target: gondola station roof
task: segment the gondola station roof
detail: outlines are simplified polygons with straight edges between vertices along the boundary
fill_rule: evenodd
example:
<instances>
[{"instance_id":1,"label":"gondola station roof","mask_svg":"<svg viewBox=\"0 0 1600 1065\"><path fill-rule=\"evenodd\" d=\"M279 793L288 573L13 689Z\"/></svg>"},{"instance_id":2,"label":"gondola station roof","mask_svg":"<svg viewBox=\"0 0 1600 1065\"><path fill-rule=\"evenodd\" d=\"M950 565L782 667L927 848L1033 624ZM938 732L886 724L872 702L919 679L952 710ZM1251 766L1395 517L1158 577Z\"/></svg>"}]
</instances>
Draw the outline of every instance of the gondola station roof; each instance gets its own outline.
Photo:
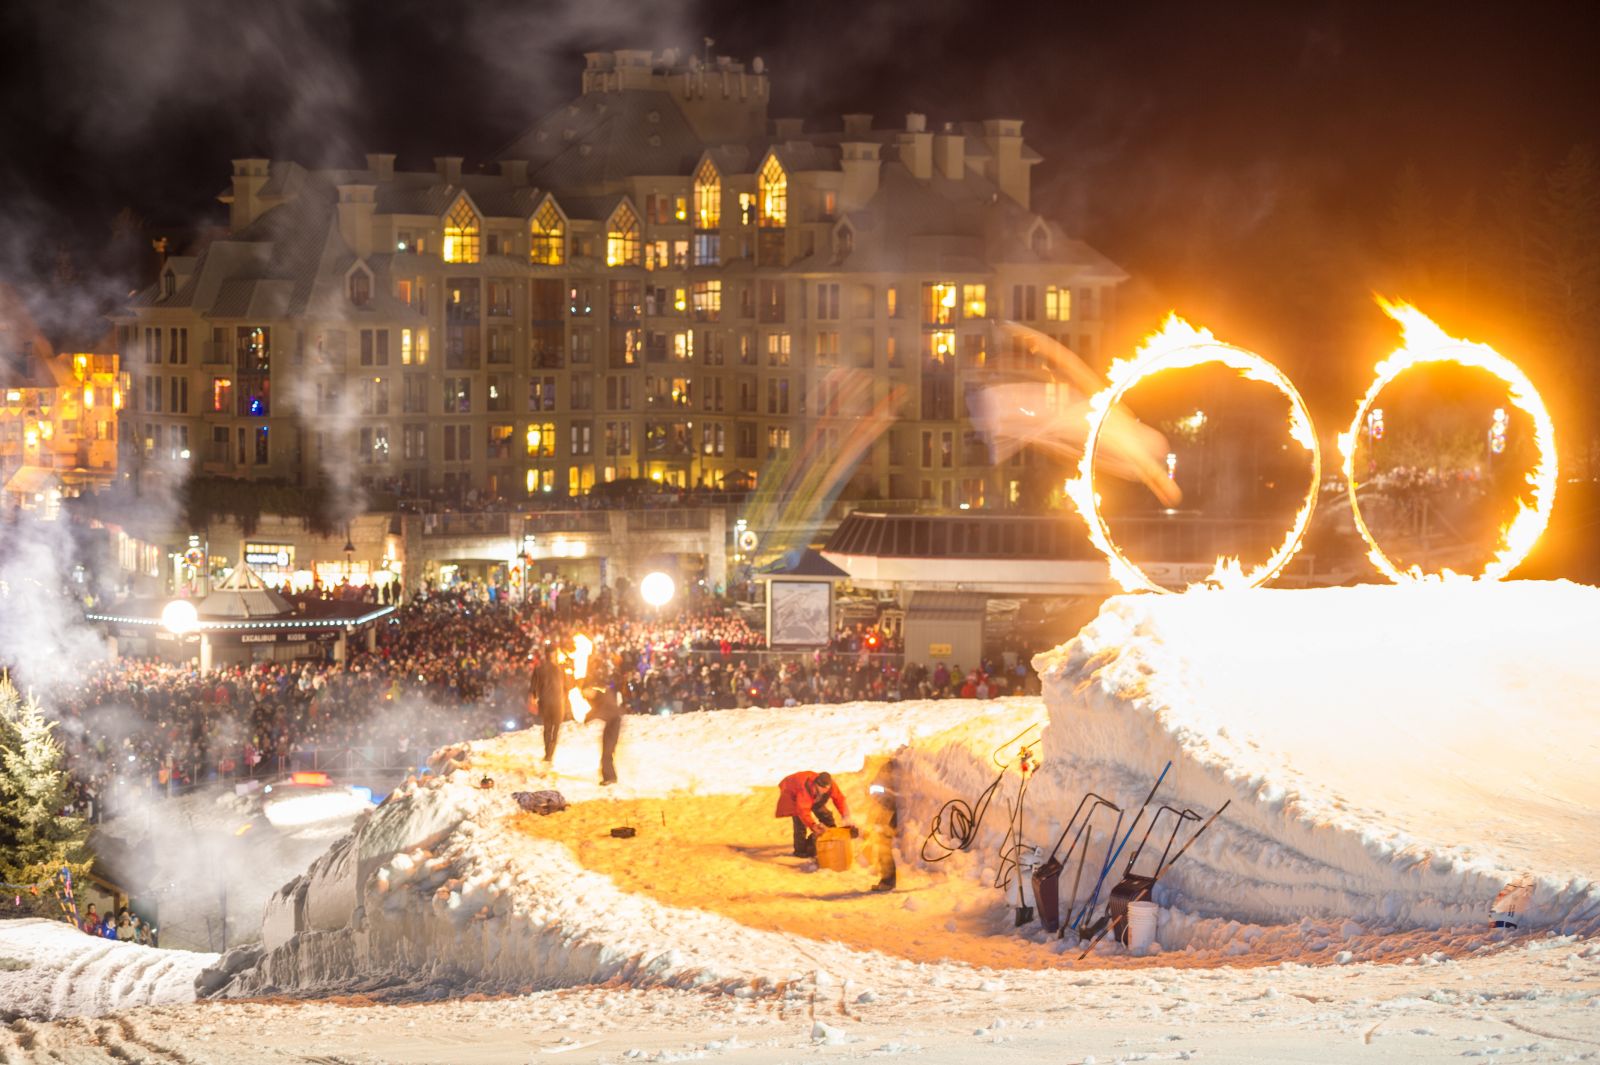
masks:
<instances>
[{"instance_id":1,"label":"gondola station roof","mask_svg":"<svg viewBox=\"0 0 1600 1065\"><path fill-rule=\"evenodd\" d=\"M297 605L289 601L246 566L241 566L195 605L198 617L186 634L204 634L214 639L233 637L245 642L275 642L279 639L308 640L335 639L339 633L359 630L396 611L394 606L347 600L311 600ZM111 635L148 636L167 632L162 615L172 600L157 598L136 598L85 613L87 620L106 625Z\"/></svg>"}]
</instances>

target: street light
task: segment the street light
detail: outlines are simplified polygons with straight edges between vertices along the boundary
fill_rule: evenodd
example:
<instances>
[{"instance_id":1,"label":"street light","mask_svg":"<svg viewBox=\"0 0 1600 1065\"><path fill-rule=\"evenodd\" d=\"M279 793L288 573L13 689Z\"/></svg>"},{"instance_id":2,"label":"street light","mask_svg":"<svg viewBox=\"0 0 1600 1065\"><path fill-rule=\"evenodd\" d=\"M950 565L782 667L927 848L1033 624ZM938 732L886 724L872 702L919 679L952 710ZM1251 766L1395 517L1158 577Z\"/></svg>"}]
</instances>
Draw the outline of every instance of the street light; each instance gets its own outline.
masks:
<instances>
[{"instance_id":1,"label":"street light","mask_svg":"<svg viewBox=\"0 0 1600 1065\"><path fill-rule=\"evenodd\" d=\"M673 599L675 592L675 583L669 574L659 571L654 571L644 577L639 586L641 596L646 603L658 611Z\"/></svg>"},{"instance_id":2,"label":"street light","mask_svg":"<svg viewBox=\"0 0 1600 1065\"><path fill-rule=\"evenodd\" d=\"M175 599L164 607L161 614L161 623L169 632L180 637L194 631L198 626L198 611L194 604L186 599Z\"/></svg>"}]
</instances>

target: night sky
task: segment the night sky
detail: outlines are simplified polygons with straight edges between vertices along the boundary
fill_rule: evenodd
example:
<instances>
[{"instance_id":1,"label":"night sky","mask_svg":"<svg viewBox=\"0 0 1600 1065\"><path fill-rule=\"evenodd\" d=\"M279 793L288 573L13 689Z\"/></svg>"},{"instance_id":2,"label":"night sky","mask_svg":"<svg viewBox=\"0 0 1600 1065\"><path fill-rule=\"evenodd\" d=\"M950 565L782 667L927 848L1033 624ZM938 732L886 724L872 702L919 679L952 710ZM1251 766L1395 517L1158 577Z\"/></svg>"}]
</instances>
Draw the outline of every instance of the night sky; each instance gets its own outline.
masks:
<instances>
[{"instance_id":1,"label":"night sky","mask_svg":"<svg viewBox=\"0 0 1600 1065\"><path fill-rule=\"evenodd\" d=\"M437 153L484 161L537 115L576 93L583 49L651 46L699 49L702 36L716 38L715 52L765 59L775 87L774 116L796 114L830 127L844 111L869 110L889 125L916 109L933 121L1015 116L1046 162L1035 170L1035 202L1133 272L1125 327L1143 333L1169 305L1292 366L1321 364L1380 324L1369 295L1390 281L1383 249L1397 173L1411 163L1442 206L1471 189L1490 189L1522 152L1548 167L1575 144L1596 142L1600 76L1592 5L1305 2L1145 4L893 2L739 3L728 0L535 4L496 0L276 0L262 5L213 0L13 0L0 15L5 108L0 115L0 270L33 283L68 246L80 276L113 291L127 282L104 254L114 218L127 207L153 229L190 229L224 217L213 196L227 184L231 157L263 153L313 164L358 160L363 150L399 152L402 165L424 166Z\"/></svg>"}]
</instances>

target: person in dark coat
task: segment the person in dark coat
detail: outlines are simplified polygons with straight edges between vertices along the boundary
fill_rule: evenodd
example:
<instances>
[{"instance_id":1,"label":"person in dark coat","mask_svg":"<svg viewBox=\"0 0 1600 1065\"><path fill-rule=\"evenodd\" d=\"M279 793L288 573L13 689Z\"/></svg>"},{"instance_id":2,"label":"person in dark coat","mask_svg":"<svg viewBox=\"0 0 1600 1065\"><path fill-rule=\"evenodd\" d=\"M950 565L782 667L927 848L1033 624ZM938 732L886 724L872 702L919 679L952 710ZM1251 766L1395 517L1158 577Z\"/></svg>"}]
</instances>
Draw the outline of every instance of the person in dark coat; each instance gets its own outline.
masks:
<instances>
[{"instance_id":1,"label":"person in dark coat","mask_svg":"<svg viewBox=\"0 0 1600 1065\"><path fill-rule=\"evenodd\" d=\"M785 777L779 784L780 793L774 817L790 816L792 822L794 846L793 854L797 857L812 858L816 857L816 839L824 826L835 827L834 813L826 808L830 801L847 827L852 824L843 793L828 772L801 771Z\"/></svg>"},{"instance_id":2,"label":"person in dark coat","mask_svg":"<svg viewBox=\"0 0 1600 1065\"><path fill-rule=\"evenodd\" d=\"M609 786L618 783L614 759L614 755L620 736L621 722L626 711L616 693L612 691L606 669L600 657L596 655L589 660L588 675L585 681L584 695L591 706L585 721L600 720L604 726L601 741L600 770L602 786Z\"/></svg>"},{"instance_id":3,"label":"person in dark coat","mask_svg":"<svg viewBox=\"0 0 1600 1065\"><path fill-rule=\"evenodd\" d=\"M543 646L540 661L533 671L532 688L543 727L544 749L544 761L548 766L553 760L561 725L567 712L566 674L557 661L557 650L554 641L546 640Z\"/></svg>"}]
</instances>

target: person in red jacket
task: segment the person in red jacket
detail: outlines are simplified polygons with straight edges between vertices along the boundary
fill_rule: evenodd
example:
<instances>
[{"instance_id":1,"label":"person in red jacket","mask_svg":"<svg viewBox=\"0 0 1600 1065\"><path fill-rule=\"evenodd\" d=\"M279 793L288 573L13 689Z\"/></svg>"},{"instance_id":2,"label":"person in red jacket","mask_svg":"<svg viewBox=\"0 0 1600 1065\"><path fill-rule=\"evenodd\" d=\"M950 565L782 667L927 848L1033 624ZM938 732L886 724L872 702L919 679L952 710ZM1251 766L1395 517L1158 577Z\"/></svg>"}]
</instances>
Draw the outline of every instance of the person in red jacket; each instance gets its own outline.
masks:
<instances>
[{"instance_id":1,"label":"person in red jacket","mask_svg":"<svg viewBox=\"0 0 1600 1065\"><path fill-rule=\"evenodd\" d=\"M834 827L836 823L833 812L826 808L830 800L846 827L851 825L848 808L842 791L827 772L800 771L785 777L779 784L780 792L774 816L778 818L790 816L793 828L794 856L813 859L816 855L816 838L823 826Z\"/></svg>"}]
</instances>

